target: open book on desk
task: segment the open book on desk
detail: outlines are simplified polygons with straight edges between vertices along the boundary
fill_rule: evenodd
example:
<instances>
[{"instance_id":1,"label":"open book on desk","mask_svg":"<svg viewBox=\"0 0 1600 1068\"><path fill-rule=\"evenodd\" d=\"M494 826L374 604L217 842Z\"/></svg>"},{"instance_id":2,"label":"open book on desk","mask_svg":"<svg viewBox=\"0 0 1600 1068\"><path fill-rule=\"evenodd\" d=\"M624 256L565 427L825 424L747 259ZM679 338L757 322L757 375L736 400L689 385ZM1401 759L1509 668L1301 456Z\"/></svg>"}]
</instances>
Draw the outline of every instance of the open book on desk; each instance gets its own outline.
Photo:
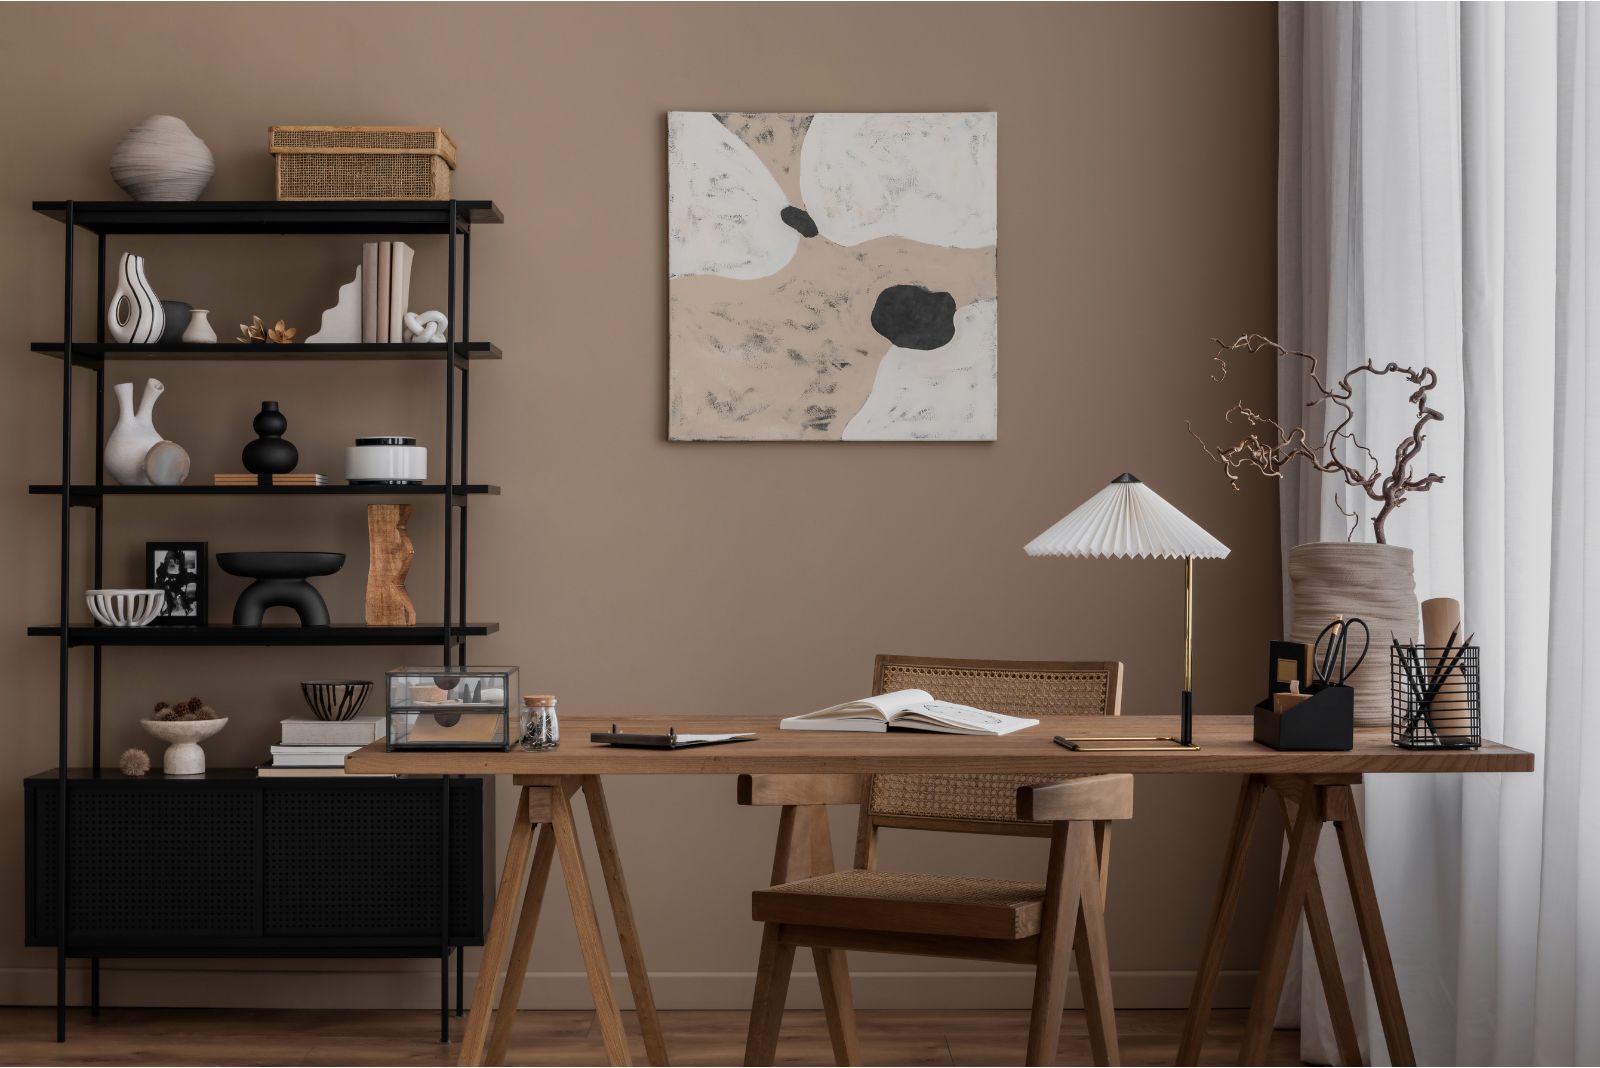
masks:
<instances>
[{"instance_id":1,"label":"open book on desk","mask_svg":"<svg viewBox=\"0 0 1600 1068\"><path fill-rule=\"evenodd\" d=\"M1039 720L1008 716L972 707L934 699L930 693L917 689L908 689L844 703L804 715L785 718L779 723L782 729L807 730L885 732L892 728L980 736L1002 736L1038 724Z\"/></svg>"}]
</instances>

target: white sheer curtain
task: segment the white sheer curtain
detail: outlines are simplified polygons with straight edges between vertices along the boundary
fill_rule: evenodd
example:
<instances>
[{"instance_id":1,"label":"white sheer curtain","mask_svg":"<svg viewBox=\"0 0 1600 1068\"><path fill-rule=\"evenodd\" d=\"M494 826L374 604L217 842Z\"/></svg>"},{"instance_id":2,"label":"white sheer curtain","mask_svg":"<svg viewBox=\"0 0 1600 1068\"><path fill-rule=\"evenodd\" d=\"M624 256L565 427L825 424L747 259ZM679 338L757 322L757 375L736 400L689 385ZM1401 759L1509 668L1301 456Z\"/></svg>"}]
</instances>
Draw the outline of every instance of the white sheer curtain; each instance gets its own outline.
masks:
<instances>
[{"instance_id":1,"label":"white sheer curtain","mask_svg":"<svg viewBox=\"0 0 1600 1068\"><path fill-rule=\"evenodd\" d=\"M1435 396L1448 421L1433 428L1420 462L1448 481L1402 506L1388 525L1389 541L1416 549L1419 595L1458 597L1482 651L1484 734L1537 753L1537 774L1369 778L1365 793L1365 829L1415 1046L1423 1064L1600 1063L1600 456L1600 98L1600 11L1577 4L1343 4L1281 7L1280 341L1328 356L1334 374L1367 358L1433 366L1444 383ZM1344 538L1348 526L1325 479L1292 477L1283 485L1283 544ZM1321 1064L1337 1059L1309 953L1284 1008L1303 1024L1303 1056ZM1404 392L1372 390L1355 432L1381 455L1410 429ZM1323 861L1347 976L1362 990L1366 980L1335 854ZM1370 1061L1388 1063L1370 995L1353 999ZM1298 422L1303 412L1297 377L1283 374L1279 414ZM1362 512L1365 500L1345 494L1343 507Z\"/></svg>"}]
</instances>

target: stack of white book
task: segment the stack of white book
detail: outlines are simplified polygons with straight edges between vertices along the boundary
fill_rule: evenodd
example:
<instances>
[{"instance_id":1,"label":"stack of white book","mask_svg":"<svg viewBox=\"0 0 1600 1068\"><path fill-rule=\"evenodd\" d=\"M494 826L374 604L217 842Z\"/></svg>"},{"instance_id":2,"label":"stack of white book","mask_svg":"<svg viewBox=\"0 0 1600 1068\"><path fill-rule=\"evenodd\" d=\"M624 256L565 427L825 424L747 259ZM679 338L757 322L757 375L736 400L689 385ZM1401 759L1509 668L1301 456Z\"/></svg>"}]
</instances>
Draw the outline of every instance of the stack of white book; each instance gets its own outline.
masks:
<instances>
[{"instance_id":1,"label":"stack of white book","mask_svg":"<svg viewBox=\"0 0 1600 1068\"><path fill-rule=\"evenodd\" d=\"M307 718L289 718L281 721L280 744L271 746L271 761L256 768L260 777L302 777L343 776L345 756L385 736L384 716L357 716L343 721L329 721Z\"/></svg>"}]
</instances>

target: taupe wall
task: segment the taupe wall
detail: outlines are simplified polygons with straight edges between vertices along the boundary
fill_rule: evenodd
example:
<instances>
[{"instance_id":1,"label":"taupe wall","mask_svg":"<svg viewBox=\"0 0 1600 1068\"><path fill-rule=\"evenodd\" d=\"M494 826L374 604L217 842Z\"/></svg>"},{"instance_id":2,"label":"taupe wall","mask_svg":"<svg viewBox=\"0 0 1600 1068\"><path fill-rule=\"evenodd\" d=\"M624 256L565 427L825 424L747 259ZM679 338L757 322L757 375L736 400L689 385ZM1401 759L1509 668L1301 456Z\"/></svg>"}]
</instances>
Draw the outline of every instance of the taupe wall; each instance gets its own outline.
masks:
<instances>
[{"instance_id":1,"label":"taupe wall","mask_svg":"<svg viewBox=\"0 0 1600 1068\"><path fill-rule=\"evenodd\" d=\"M22 948L20 777L55 764L55 647L21 632L54 614L57 510L25 485L57 478L59 364L25 352L29 340L59 336L62 228L29 212L32 198L117 198L105 161L120 133L151 112L184 116L218 157L209 199L271 197L268 124L304 122L442 123L460 145L459 195L496 199L508 221L476 238L474 331L501 344L507 359L474 370L472 474L506 490L472 506L473 611L503 625L472 657L521 664L524 689L557 693L566 713L795 713L862 693L875 651L1014 658L1117 657L1128 662L1127 711L1171 711L1180 685L1180 566L1027 559L1022 544L1124 468L1136 472L1234 548L1228 561L1200 565L1195 683L1201 712L1241 712L1257 697L1262 642L1275 633L1279 600L1274 493L1262 485L1233 495L1184 430L1238 397L1270 404L1268 370L1238 370L1226 390L1209 382L1207 339L1273 322L1274 6L746 5L19 5L0 9L7 151L0 175L5 419L0 420L0 554L7 561L0 620L0 674L9 681L0 799L0 1002L50 999L52 954ZM669 445L665 440L664 112L671 110L994 110L1000 113L1001 350L999 442L955 445ZM731 780L616 782L612 800L663 1004L745 1005L756 946L746 894L765 877L776 814L735 808ZM280 400L307 469L339 474L340 449L355 434L408 433L439 444L438 370L382 364L155 365L167 388L156 425L194 455L196 481L233 469L259 400ZM1141 781L1137 816L1115 850L1111 939L1122 1004L1181 1004L1212 890L1233 782ZM104 754L150 744L135 722L155 698L202 694L232 719L208 752L214 764L257 763L282 717L300 712L299 678L379 676L400 651L109 651ZM254 312L311 330L358 255L356 240L137 241L159 294L211 308L219 333ZM353 553L351 567L323 585L337 616L360 618L364 527L360 504L120 501L108 509L108 583L132 583L145 539L203 539L225 548L331 548ZM109 966L107 1000L120 1003L427 1004L435 988L426 962L348 964L163 962ZM959 963L859 958L862 1004L1026 1004L1027 981ZM1043 860L1033 843L906 835L888 840L886 863L1026 876ZM582 1006L587 999L564 911L552 908L527 1003ZM417 512L415 591L423 615L437 614L438 506ZM1239 998L1258 934L1247 922L1230 956L1226 996ZM419 293L440 285L442 245L419 241ZM1270 849L1259 855L1244 913L1260 911L1273 869ZM240 582L213 572L211 613L225 618ZM75 761L88 758L83 708L73 717ZM90 332L97 308L81 307L77 328Z\"/></svg>"}]
</instances>

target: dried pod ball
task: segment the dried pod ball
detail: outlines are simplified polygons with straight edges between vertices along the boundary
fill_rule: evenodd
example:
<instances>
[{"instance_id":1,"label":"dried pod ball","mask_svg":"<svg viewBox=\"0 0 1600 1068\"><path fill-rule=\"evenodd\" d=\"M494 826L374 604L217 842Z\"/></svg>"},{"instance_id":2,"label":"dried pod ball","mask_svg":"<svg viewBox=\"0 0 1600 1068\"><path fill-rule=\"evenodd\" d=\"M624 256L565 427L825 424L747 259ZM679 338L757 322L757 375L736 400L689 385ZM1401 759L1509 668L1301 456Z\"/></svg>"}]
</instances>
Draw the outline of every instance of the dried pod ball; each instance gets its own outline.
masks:
<instances>
[{"instance_id":1,"label":"dried pod ball","mask_svg":"<svg viewBox=\"0 0 1600 1068\"><path fill-rule=\"evenodd\" d=\"M157 707L155 714L155 718L159 721L171 721L179 719L181 715L178 709L166 704L162 704Z\"/></svg>"},{"instance_id":2,"label":"dried pod ball","mask_svg":"<svg viewBox=\"0 0 1600 1068\"><path fill-rule=\"evenodd\" d=\"M195 712L195 718L202 720L212 720L218 718L214 709L207 705L200 705Z\"/></svg>"},{"instance_id":3,"label":"dried pod ball","mask_svg":"<svg viewBox=\"0 0 1600 1068\"><path fill-rule=\"evenodd\" d=\"M143 749L131 748L122 753L119 761L122 772L129 777L140 777L146 774L151 768L151 761L149 756Z\"/></svg>"}]
</instances>

